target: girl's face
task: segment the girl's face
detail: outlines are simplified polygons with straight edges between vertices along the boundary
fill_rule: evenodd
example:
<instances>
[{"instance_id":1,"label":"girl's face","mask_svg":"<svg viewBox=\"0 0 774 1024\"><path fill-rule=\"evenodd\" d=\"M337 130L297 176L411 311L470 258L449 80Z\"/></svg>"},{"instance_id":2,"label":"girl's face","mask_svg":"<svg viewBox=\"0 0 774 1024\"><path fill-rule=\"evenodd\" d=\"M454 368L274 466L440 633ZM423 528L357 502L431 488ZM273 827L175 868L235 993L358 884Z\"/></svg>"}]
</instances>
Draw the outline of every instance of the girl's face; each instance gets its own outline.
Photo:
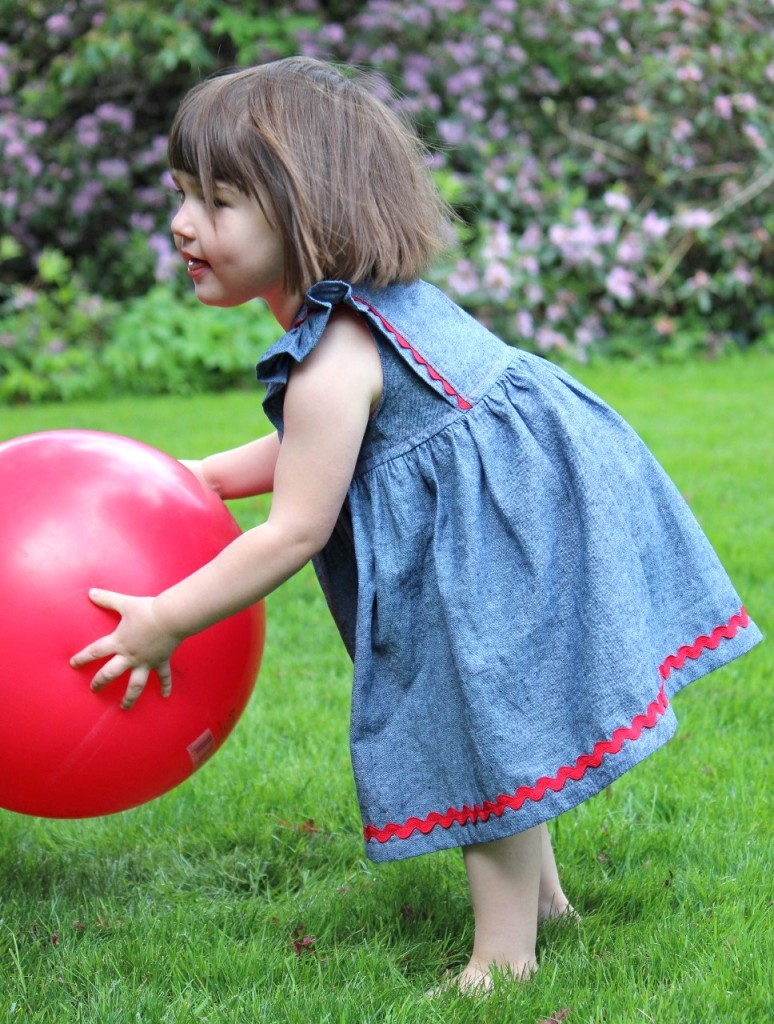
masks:
<instances>
[{"instance_id":1,"label":"girl's face","mask_svg":"<svg viewBox=\"0 0 774 1024\"><path fill-rule=\"evenodd\" d=\"M179 192L180 206L171 223L175 244L185 262L198 299L204 304L225 307L238 305L257 297L266 300L280 322L297 311L298 303L285 295L283 280L284 244L279 234L266 218L257 200L226 184L218 184L214 196L215 208L213 213L205 206L199 180L186 172L173 171L172 176ZM293 306L288 315L284 310Z\"/></svg>"}]
</instances>

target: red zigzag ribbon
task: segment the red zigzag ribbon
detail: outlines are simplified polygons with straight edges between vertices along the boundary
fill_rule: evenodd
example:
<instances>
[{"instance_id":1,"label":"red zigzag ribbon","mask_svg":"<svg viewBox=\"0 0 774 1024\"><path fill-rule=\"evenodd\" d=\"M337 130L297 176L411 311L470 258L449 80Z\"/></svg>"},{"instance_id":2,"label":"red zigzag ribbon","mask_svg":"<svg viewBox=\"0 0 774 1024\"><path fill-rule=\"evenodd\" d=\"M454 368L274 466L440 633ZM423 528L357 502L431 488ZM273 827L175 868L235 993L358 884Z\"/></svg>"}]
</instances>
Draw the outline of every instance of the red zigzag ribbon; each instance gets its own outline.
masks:
<instances>
[{"instance_id":1,"label":"red zigzag ribbon","mask_svg":"<svg viewBox=\"0 0 774 1024\"><path fill-rule=\"evenodd\" d=\"M445 813L433 812L424 818L412 817L402 824L390 823L381 828L371 825L364 827L365 841L374 840L383 843L392 838L407 839L415 832L426 834L438 826L448 828L455 823L462 825L488 820L490 816L500 817L506 809L517 810L528 800L540 801L548 790L556 792L562 789L568 780L579 781L588 769L599 767L605 754L617 754L625 741L638 739L643 729L652 728L667 709L669 703L665 691L665 681L674 669L681 669L688 658L696 661L705 649L715 650L723 639L732 639L740 628L748 627L750 617L742 606L739 613L732 616L728 623L716 627L709 636L701 635L690 645L680 647L676 653L669 655L659 667L661 682L657 697L648 706L645 713L635 716L631 723L616 730L610 739L598 742L590 754L581 755L572 766L562 766L555 776L539 778L534 786L522 786L514 794L502 794L494 800L459 809L449 808Z\"/></svg>"}]
</instances>

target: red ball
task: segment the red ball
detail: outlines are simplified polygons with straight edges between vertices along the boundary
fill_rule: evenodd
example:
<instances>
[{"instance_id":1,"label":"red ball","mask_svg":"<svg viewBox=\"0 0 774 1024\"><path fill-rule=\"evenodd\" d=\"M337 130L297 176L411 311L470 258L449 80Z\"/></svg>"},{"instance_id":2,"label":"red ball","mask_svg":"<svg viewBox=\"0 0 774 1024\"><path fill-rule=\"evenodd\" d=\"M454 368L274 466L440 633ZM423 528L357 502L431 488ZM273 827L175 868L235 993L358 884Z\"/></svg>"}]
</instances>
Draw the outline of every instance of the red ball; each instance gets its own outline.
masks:
<instances>
[{"instance_id":1,"label":"red ball","mask_svg":"<svg viewBox=\"0 0 774 1024\"><path fill-rule=\"evenodd\" d=\"M263 649L265 621L262 603L184 640L172 656L172 696L162 699L155 673L131 711L119 708L128 673L96 694L88 686L100 663L73 669L69 657L114 628L118 614L96 607L87 596L91 586L137 596L157 594L216 556L241 531L221 500L174 459L140 442L101 432L66 430L29 435L0 444L0 745L0 808L54 819L98 816L130 808L159 796L187 778L222 745L245 708L253 688Z\"/></svg>"}]
</instances>

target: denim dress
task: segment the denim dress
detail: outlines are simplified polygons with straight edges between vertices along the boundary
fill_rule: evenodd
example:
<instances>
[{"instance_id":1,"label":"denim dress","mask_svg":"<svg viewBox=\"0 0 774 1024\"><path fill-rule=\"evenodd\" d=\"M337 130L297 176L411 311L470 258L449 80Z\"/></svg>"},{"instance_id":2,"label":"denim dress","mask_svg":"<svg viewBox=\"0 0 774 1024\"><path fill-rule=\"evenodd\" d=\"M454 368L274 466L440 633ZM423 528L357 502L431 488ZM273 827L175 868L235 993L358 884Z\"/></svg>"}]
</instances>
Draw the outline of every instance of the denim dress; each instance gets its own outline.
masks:
<instances>
[{"instance_id":1,"label":"denim dress","mask_svg":"<svg viewBox=\"0 0 774 1024\"><path fill-rule=\"evenodd\" d=\"M748 651L762 638L682 496L636 434L613 410L559 367L505 344L427 282L376 289L325 280L311 288L295 323L258 364L267 414L282 434L283 395L290 372L314 349L338 303L357 311L375 338L383 367L383 398L368 426L345 503L330 541L313 561L329 606L354 665L350 750L368 854L375 861L395 860L445 848L496 840L544 822L595 794L669 740L677 725L670 699L680 688Z\"/></svg>"}]
</instances>

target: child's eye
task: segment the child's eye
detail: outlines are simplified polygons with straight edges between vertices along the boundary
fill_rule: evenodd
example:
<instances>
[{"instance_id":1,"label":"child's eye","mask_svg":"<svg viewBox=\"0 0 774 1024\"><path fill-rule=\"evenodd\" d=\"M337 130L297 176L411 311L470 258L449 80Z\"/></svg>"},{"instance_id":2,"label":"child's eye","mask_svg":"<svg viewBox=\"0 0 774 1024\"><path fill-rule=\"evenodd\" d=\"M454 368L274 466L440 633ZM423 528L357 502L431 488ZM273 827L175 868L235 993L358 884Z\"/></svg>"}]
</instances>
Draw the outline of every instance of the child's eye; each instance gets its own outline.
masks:
<instances>
[{"instance_id":1,"label":"child's eye","mask_svg":"<svg viewBox=\"0 0 774 1024\"><path fill-rule=\"evenodd\" d=\"M177 189L174 193L175 198L179 206L181 206L185 200L185 194L183 190Z\"/></svg>"},{"instance_id":2,"label":"child's eye","mask_svg":"<svg viewBox=\"0 0 774 1024\"><path fill-rule=\"evenodd\" d=\"M227 201L219 197L213 197L213 205L215 209L227 208L229 204Z\"/></svg>"}]
</instances>

